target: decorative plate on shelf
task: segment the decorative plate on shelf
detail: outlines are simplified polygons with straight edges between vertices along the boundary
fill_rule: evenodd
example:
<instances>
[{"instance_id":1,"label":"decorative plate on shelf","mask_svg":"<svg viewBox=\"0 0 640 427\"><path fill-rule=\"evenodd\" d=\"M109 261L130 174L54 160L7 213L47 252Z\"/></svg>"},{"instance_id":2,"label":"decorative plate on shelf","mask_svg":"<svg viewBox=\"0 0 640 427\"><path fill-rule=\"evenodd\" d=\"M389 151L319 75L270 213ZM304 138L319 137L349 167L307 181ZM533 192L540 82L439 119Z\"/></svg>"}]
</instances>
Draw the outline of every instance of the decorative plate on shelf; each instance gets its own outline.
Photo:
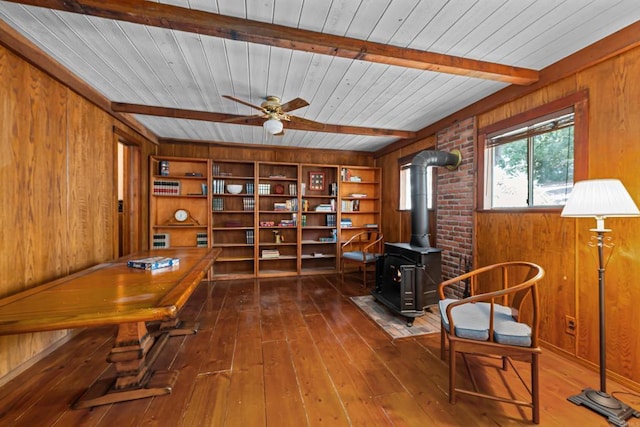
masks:
<instances>
[{"instance_id":1,"label":"decorative plate on shelf","mask_svg":"<svg viewBox=\"0 0 640 427\"><path fill-rule=\"evenodd\" d=\"M284 194L284 186L281 184L277 184L276 186L275 184L274 190L275 194Z\"/></svg>"}]
</instances>

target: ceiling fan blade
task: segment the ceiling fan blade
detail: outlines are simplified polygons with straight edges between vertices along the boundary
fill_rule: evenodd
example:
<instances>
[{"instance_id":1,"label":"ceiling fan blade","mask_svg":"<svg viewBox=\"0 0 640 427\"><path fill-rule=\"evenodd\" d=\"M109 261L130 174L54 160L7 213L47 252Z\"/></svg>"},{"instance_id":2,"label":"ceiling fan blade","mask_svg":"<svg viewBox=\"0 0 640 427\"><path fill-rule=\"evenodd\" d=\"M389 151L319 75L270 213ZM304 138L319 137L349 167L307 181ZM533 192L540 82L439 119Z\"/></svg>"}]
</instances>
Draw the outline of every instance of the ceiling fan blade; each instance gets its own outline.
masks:
<instances>
[{"instance_id":1,"label":"ceiling fan blade","mask_svg":"<svg viewBox=\"0 0 640 427\"><path fill-rule=\"evenodd\" d=\"M322 129L326 126L325 125L319 122L314 121L300 117L296 116L289 115L289 117L290 121L295 122L302 124L318 129Z\"/></svg>"},{"instance_id":2,"label":"ceiling fan blade","mask_svg":"<svg viewBox=\"0 0 640 427\"><path fill-rule=\"evenodd\" d=\"M296 98L286 103L281 105L281 111L283 112L287 112L295 110L304 107L308 106L309 104L307 101L301 98Z\"/></svg>"},{"instance_id":3,"label":"ceiling fan blade","mask_svg":"<svg viewBox=\"0 0 640 427\"><path fill-rule=\"evenodd\" d=\"M228 119L222 121L225 123L252 122L253 122L258 119L262 120L266 117L262 115L254 115L250 116L243 116L235 117Z\"/></svg>"},{"instance_id":4,"label":"ceiling fan blade","mask_svg":"<svg viewBox=\"0 0 640 427\"><path fill-rule=\"evenodd\" d=\"M237 102L252 108L262 111L264 111L264 109L263 108L249 103L240 99L227 95L223 95L224 98Z\"/></svg>"}]
</instances>

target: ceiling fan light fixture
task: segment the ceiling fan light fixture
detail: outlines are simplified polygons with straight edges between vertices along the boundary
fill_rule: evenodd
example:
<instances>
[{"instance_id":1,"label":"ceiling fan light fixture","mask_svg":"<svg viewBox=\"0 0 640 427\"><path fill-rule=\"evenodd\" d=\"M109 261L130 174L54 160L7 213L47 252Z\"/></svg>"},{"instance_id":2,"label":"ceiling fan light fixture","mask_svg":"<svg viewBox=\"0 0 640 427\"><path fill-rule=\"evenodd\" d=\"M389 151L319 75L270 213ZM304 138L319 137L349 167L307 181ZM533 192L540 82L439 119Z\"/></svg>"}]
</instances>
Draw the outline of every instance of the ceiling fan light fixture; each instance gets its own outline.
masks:
<instances>
[{"instance_id":1,"label":"ceiling fan light fixture","mask_svg":"<svg viewBox=\"0 0 640 427\"><path fill-rule=\"evenodd\" d=\"M273 135L280 133L283 129L283 123L279 120L274 118L270 118L264 122L263 125L264 129L268 132Z\"/></svg>"}]
</instances>

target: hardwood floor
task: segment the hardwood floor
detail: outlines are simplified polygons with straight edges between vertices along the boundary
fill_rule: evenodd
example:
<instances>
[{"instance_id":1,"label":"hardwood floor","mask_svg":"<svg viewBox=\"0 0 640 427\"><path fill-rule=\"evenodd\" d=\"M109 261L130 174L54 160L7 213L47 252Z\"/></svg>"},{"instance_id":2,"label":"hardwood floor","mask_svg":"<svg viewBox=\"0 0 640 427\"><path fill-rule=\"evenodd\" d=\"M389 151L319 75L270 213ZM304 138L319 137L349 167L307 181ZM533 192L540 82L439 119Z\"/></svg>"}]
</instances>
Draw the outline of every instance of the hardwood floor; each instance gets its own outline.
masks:
<instances>
[{"instance_id":1,"label":"hardwood floor","mask_svg":"<svg viewBox=\"0 0 640 427\"><path fill-rule=\"evenodd\" d=\"M178 381L170 395L97 407L90 410L73 410L69 407L97 378L109 378L113 373L105 361L114 339L115 327L87 329L0 389L0 426L7 426L286 426L507 426L530 425L531 410L460 395L457 405L449 405L447 395L447 365L439 359L439 334L393 340L355 306L347 297L367 293L351 276L328 275L277 279L202 283L181 314L182 319L198 319L201 330L195 335L171 338L155 364L155 369L179 369ZM541 357L541 426L607 426L606 420L587 409L568 402L566 398L587 386L598 387L598 374L546 350ZM504 372L490 367L482 370L479 381L486 387L518 393L519 383L511 371ZM617 397L640 409L640 397L625 394ZM613 382L609 382L609 390L627 390ZM629 425L640 425L640 419L631 419Z\"/></svg>"}]
</instances>

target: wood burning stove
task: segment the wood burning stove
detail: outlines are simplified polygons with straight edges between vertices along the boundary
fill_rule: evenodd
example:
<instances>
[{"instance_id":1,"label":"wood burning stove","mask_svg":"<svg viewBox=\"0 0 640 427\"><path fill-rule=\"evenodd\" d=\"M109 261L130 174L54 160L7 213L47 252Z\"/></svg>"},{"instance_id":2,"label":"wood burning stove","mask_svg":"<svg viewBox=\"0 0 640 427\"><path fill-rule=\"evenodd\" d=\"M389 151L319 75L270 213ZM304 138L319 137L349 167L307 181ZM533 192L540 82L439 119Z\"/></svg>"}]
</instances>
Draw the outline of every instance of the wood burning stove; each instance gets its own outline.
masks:
<instances>
[{"instance_id":1,"label":"wood burning stove","mask_svg":"<svg viewBox=\"0 0 640 427\"><path fill-rule=\"evenodd\" d=\"M419 247L404 243L385 243L385 253L378 258L376 266L376 286L371 292L375 299L383 304L396 313L405 317L408 326L412 326L414 318L425 314L425 308L438 302L437 287L441 280L441 250L430 247Z\"/></svg>"},{"instance_id":2,"label":"wood burning stove","mask_svg":"<svg viewBox=\"0 0 640 427\"><path fill-rule=\"evenodd\" d=\"M461 152L455 149L450 153L441 151L425 150L413 157L410 167L412 212L411 216L412 232L410 243L385 243L385 253L378 258L376 265L376 285L372 292L374 297L390 309L406 318L408 326L412 326L414 317L423 316L425 307L438 303L437 287L442 280L441 273L441 250L430 246L428 231L427 186L427 168L434 166L446 166L451 169L457 168L461 161Z\"/></svg>"}]
</instances>

